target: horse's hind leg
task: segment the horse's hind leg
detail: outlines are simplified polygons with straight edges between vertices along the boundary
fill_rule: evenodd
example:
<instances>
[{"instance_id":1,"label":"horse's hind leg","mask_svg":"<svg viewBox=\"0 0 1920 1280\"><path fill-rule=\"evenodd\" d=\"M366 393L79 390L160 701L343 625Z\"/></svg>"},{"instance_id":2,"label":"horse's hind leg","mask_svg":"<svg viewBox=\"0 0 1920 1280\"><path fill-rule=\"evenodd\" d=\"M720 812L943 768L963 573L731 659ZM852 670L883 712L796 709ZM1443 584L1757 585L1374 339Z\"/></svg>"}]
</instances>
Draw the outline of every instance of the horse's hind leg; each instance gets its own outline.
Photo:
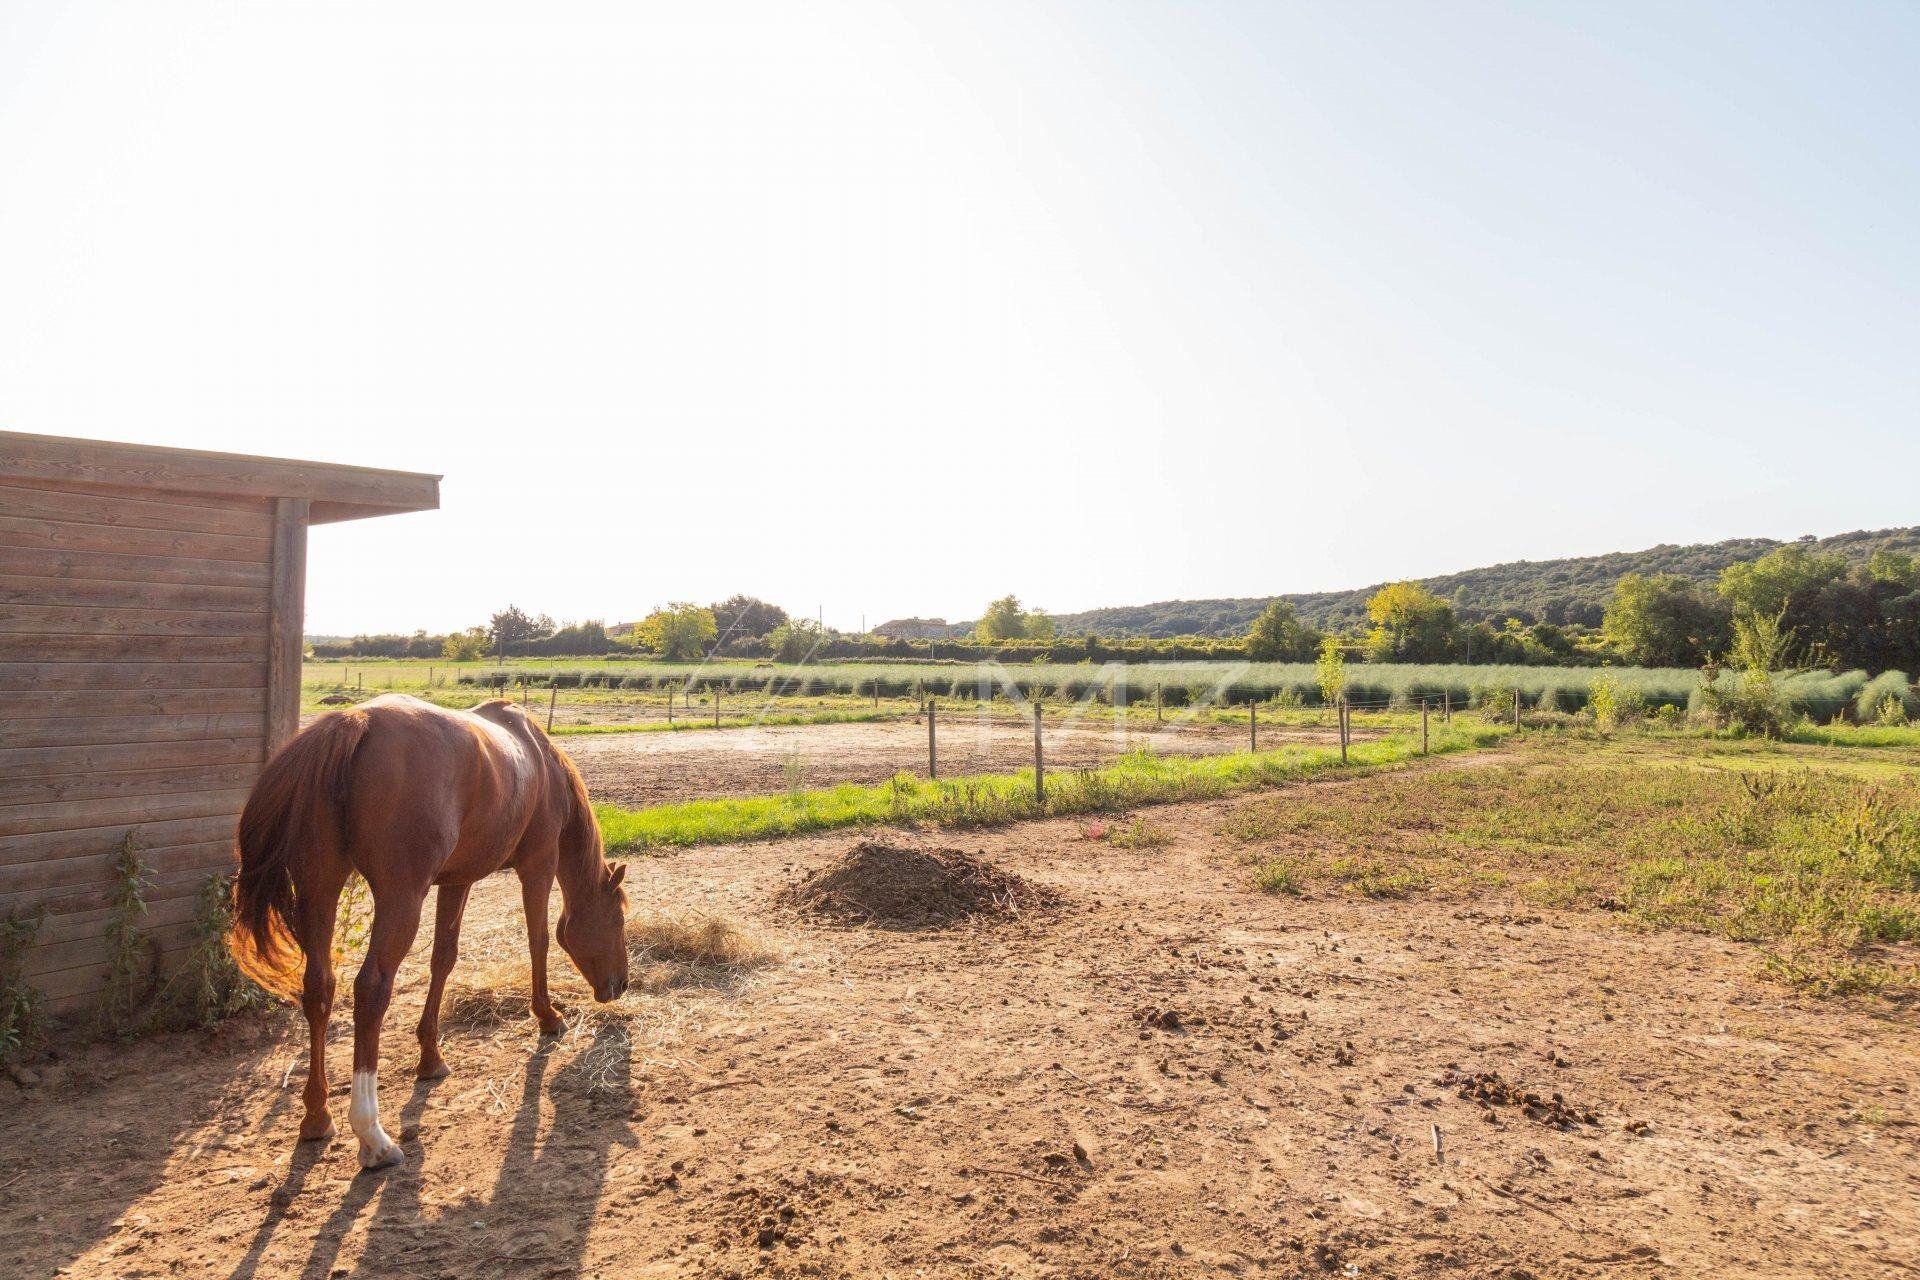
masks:
<instances>
[{"instance_id":1,"label":"horse's hind leg","mask_svg":"<svg viewBox=\"0 0 1920 1280\"><path fill-rule=\"evenodd\" d=\"M439 1049L439 1010L447 977L457 961L459 932L471 885L442 885L438 892L431 966L431 981L417 1032L421 1053L417 1075L421 1080L443 1079L449 1072Z\"/></svg>"},{"instance_id":2,"label":"horse's hind leg","mask_svg":"<svg viewBox=\"0 0 1920 1280\"><path fill-rule=\"evenodd\" d=\"M374 891L375 907L367 954L355 980L355 1044L350 1123L359 1142L360 1163L366 1170L404 1163L405 1155L379 1124L377 1074L381 1026L390 1001L394 977L416 934L425 888L396 887L383 894L377 885Z\"/></svg>"},{"instance_id":3,"label":"horse's hind leg","mask_svg":"<svg viewBox=\"0 0 1920 1280\"><path fill-rule=\"evenodd\" d=\"M344 864L323 869L312 886L302 886L299 938L306 959L301 1006L310 1026L309 1070L303 1096L304 1114L299 1133L302 1141L326 1139L333 1135L334 1127L327 1105L328 1086L325 1059L326 1040L336 983L331 950L339 899L346 875Z\"/></svg>"}]
</instances>

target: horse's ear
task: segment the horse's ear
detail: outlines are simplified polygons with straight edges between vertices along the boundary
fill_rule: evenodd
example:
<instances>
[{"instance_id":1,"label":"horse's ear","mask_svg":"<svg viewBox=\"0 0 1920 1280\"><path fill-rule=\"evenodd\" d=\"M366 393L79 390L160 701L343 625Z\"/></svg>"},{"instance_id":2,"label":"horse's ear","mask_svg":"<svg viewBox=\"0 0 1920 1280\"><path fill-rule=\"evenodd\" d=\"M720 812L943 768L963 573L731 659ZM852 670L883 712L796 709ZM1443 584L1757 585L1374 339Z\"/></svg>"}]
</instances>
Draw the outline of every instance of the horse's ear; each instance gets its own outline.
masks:
<instances>
[{"instance_id":1,"label":"horse's ear","mask_svg":"<svg viewBox=\"0 0 1920 1280\"><path fill-rule=\"evenodd\" d=\"M621 885L627 870L627 864L623 862L616 862L612 870L609 883L613 886Z\"/></svg>"}]
</instances>

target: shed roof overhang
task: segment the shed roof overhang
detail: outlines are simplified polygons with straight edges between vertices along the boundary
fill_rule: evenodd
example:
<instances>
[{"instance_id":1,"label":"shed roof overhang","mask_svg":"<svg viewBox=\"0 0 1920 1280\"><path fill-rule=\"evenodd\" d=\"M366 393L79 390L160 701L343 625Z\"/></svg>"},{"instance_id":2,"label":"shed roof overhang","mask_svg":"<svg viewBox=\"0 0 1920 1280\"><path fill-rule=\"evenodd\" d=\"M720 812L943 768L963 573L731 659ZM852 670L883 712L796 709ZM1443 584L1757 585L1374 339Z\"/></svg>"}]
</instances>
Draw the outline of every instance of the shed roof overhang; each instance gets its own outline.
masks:
<instances>
[{"instance_id":1,"label":"shed roof overhang","mask_svg":"<svg viewBox=\"0 0 1920 1280\"><path fill-rule=\"evenodd\" d=\"M304 498L310 500L309 523L323 523L411 511L438 509L440 476L336 464L0 431L0 481L36 480L125 489L265 498Z\"/></svg>"}]
</instances>

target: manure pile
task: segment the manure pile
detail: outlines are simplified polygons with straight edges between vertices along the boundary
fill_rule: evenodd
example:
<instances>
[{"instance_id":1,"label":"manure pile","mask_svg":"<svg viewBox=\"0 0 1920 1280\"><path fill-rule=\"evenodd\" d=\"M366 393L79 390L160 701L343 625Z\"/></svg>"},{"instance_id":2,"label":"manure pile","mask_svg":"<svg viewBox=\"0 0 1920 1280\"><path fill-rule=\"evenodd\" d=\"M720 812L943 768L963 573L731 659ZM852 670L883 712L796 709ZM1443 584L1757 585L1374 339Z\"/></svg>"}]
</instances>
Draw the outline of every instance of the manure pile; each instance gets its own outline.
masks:
<instances>
[{"instance_id":1,"label":"manure pile","mask_svg":"<svg viewBox=\"0 0 1920 1280\"><path fill-rule=\"evenodd\" d=\"M866 841L853 846L842 858L781 891L778 902L806 917L830 923L865 925L902 930L935 929L973 921L993 921L1060 904L1055 892L998 869L982 859L953 849L923 849Z\"/></svg>"}]
</instances>

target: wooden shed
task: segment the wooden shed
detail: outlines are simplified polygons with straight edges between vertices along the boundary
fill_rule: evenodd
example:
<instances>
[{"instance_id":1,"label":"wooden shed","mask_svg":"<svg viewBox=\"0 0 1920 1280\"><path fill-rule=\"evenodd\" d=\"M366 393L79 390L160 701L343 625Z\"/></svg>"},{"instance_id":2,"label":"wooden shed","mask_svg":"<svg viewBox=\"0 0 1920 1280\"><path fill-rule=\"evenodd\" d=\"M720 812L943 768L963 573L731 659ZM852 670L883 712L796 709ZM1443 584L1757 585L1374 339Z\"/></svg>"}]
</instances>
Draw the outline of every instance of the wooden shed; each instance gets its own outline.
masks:
<instances>
[{"instance_id":1,"label":"wooden shed","mask_svg":"<svg viewBox=\"0 0 1920 1280\"><path fill-rule=\"evenodd\" d=\"M26 974L56 1012L87 1003L103 981L111 869L130 832L150 873L145 930L164 968L185 949L196 899L211 873L230 869L236 818L264 758L298 728L307 525L438 507L438 476L288 460L0 432L0 915L45 909Z\"/></svg>"}]
</instances>

